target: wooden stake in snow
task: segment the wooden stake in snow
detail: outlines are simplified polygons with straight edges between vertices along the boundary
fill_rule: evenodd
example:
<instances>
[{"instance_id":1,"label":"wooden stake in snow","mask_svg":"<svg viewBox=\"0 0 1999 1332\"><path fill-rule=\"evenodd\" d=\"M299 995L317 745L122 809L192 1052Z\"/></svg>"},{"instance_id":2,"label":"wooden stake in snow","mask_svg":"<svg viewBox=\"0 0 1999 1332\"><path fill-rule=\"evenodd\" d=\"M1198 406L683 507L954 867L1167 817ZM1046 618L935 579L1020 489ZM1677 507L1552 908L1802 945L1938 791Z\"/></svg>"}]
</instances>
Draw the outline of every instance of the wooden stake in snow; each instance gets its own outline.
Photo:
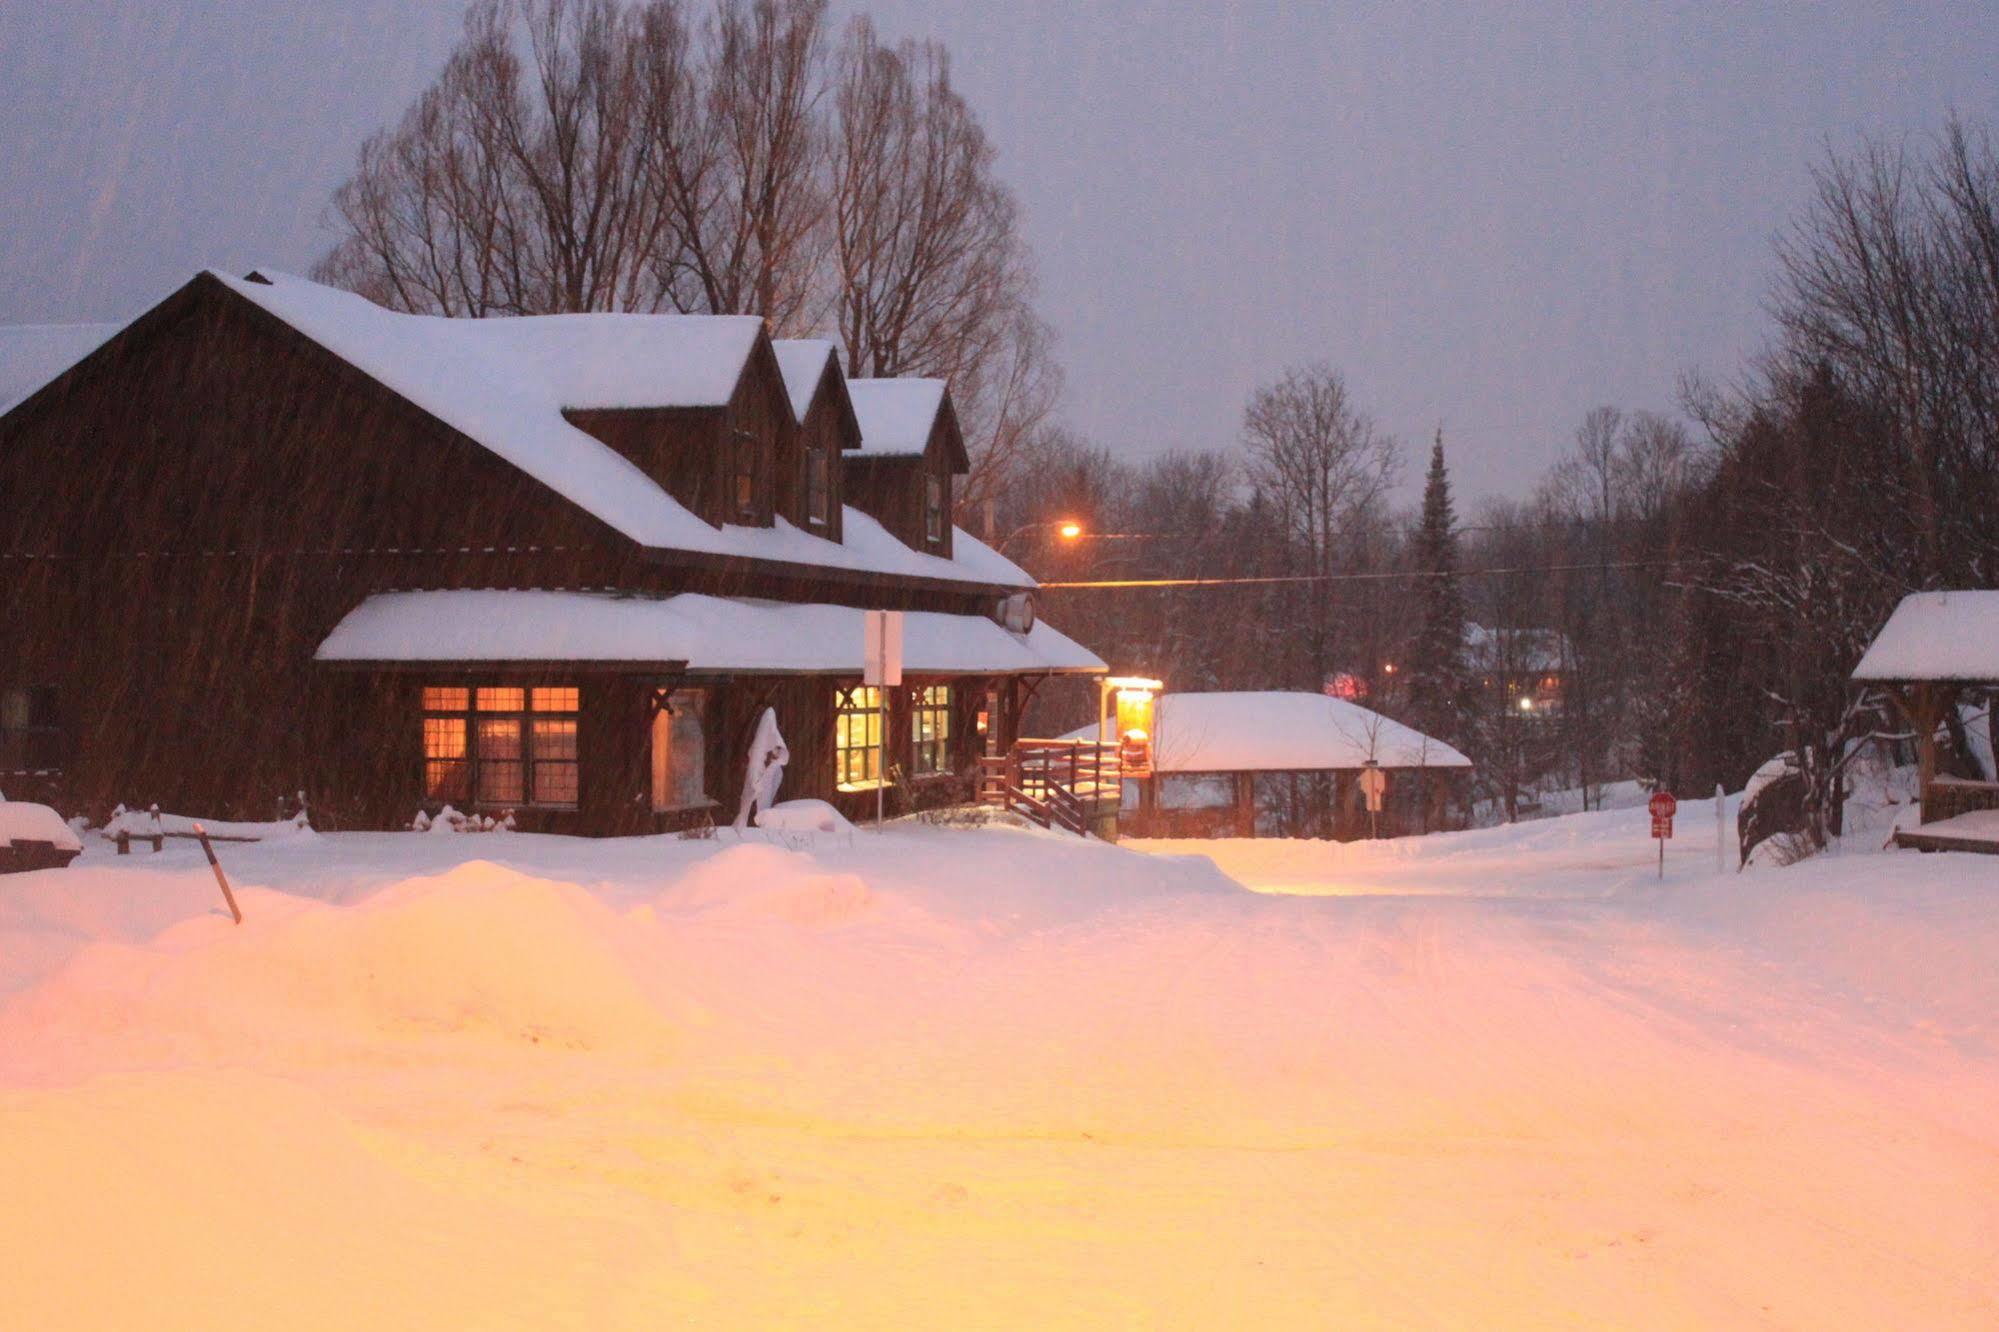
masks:
<instances>
[{"instance_id":1,"label":"wooden stake in snow","mask_svg":"<svg viewBox=\"0 0 1999 1332\"><path fill-rule=\"evenodd\" d=\"M1717 835L1717 873L1725 872L1725 854L1726 836L1724 812L1725 794L1722 784L1717 782L1715 796Z\"/></svg>"},{"instance_id":2,"label":"wooden stake in snow","mask_svg":"<svg viewBox=\"0 0 1999 1332\"><path fill-rule=\"evenodd\" d=\"M235 923L240 925L243 919L226 876L213 849L211 841L202 824L196 822L194 830L210 865Z\"/></svg>"}]
</instances>

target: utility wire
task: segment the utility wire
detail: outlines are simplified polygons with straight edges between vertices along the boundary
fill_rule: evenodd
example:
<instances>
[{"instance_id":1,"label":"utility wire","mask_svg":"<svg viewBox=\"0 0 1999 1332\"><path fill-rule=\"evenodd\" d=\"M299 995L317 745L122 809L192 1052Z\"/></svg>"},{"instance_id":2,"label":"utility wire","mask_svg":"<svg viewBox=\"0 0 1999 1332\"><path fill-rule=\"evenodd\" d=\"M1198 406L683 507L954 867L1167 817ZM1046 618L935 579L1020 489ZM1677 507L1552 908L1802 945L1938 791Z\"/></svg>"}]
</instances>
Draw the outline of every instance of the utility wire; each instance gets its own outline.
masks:
<instances>
[{"instance_id":1,"label":"utility wire","mask_svg":"<svg viewBox=\"0 0 1999 1332\"><path fill-rule=\"evenodd\" d=\"M1333 574L1245 576L1210 578L1178 578L1072 581L1042 581L1037 585L1043 589L1129 589L1207 587L1335 582L1381 581L1400 579L1419 579L1449 576L1469 577L1520 574L1545 574L1667 567L1678 561L1660 559L1643 561L1595 562L1559 565L1503 567L1443 572L1433 571L1389 571Z\"/></svg>"}]
</instances>

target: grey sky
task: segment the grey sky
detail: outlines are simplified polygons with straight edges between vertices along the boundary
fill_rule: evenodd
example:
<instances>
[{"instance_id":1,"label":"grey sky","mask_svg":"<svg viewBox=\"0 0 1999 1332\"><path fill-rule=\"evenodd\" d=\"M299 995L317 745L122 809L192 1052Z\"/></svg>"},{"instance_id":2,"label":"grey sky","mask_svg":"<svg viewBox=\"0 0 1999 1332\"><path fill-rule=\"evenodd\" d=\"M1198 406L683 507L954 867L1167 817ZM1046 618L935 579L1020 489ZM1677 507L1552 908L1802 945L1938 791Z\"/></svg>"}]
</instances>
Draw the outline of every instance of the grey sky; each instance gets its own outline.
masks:
<instances>
[{"instance_id":1,"label":"grey sky","mask_svg":"<svg viewBox=\"0 0 1999 1332\"><path fill-rule=\"evenodd\" d=\"M867 6L885 33L943 38L1021 193L1068 379L1067 414L1077 427L1123 453L1230 444L1247 390L1293 361L1324 358L1345 371L1365 406L1414 446L1441 420L1464 491L1523 493L1592 403L1668 409L1683 368L1731 374L1763 336L1770 238L1807 197L1809 164L1825 142L1933 129L1950 107L1999 121L1999 7L1990 3L1735 5L1080 5L951 0L875 0ZM458 30L458 6L393 0L97 1L4 8L0 42L0 322L96 319L135 313L202 265L306 267L325 244L320 211L365 133L396 114L435 68Z\"/></svg>"}]
</instances>

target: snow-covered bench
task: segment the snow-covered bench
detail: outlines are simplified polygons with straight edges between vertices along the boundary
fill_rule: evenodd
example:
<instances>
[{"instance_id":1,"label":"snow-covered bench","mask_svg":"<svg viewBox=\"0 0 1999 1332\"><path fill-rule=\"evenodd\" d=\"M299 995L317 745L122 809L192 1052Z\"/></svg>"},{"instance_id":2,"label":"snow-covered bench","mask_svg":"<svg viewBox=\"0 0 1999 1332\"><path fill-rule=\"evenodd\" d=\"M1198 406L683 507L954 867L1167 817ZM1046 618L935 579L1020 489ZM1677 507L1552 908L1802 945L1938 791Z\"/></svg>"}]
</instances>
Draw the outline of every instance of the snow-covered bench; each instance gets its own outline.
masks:
<instances>
[{"instance_id":1,"label":"snow-covered bench","mask_svg":"<svg viewBox=\"0 0 1999 1332\"><path fill-rule=\"evenodd\" d=\"M65 867L81 852L82 844L76 834L54 810L44 805L0 799L0 873Z\"/></svg>"}]
</instances>

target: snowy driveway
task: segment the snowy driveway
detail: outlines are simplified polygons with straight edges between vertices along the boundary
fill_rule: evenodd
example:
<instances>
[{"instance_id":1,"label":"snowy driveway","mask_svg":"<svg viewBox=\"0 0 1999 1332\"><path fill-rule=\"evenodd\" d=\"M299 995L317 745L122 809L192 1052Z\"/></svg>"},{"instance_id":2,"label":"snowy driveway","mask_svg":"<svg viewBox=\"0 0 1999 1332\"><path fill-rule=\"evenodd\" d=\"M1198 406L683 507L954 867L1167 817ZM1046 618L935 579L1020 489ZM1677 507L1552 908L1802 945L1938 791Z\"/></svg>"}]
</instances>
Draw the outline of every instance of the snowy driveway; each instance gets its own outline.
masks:
<instances>
[{"instance_id":1,"label":"snowy driveway","mask_svg":"<svg viewBox=\"0 0 1999 1332\"><path fill-rule=\"evenodd\" d=\"M1642 815L1626 812L1384 847L1227 843L1203 847L1254 894L1195 859L1018 832L907 828L811 848L512 837L331 837L233 852L248 924L230 927L197 859L87 856L75 871L0 880L0 1250L0 1325L1049 1326L1988 1328L1999 1322L1999 875L1966 857L1849 856L1785 871L1716 877L1688 840L1664 887L1650 881Z\"/></svg>"}]
</instances>

